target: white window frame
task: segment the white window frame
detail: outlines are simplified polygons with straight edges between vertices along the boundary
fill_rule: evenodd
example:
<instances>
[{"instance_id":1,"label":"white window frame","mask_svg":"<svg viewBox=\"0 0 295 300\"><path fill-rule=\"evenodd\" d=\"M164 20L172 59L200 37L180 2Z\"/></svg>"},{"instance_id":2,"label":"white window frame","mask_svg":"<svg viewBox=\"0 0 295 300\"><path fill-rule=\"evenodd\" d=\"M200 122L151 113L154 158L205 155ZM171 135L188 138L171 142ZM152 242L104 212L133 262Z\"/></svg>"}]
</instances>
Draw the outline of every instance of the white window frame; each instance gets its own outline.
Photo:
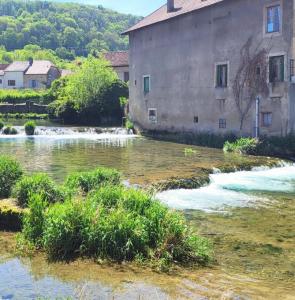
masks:
<instances>
[{"instance_id":1,"label":"white window frame","mask_svg":"<svg viewBox=\"0 0 295 300\"><path fill-rule=\"evenodd\" d=\"M266 128L270 128L272 126L273 122L273 113L271 112L261 112L261 127ZM271 120L270 118L271 121L270 124L267 124L263 121L265 121L264 116L266 115L270 115L271 116Z\"/></svg>"},{"instance_id":2,"label":"white window frame","mask_svg":"<svg viewBox=\"0 0 295 300\"><path fill-rule=\"evenodd\" d=\"M230 77L230 65L229 61L223 61L219 62L216 62L214 66L214 85L215 89L227 89L229 88L230 80L229 81ZM227 86L225 87L221 87L217 86L217 67L221 65L227 65Z\"/></svg>"},{"instance_id":3,"label":"white window frame","mask_svg":"<svg viewBox=\"0 0 295 300\"><path fill-rule=\"evenodd\" d=\"M151 75L147 74L148 75L143 75L142 88L144 95L146 95L150 93L151 89ZM144 88L144 84L145 78L149 78L149 91L147 92L145 92Z\"/></svg>"},{"instance_id":4,"label":"white window frame","mask_svg":"<svg viewBox=\"0 0 295 300\"><path fill-rule=\"evenodd\" d=\"M149 108L148 111L148 121L151 123L156 124L158 122L158 118L157 109L155 108ZM155 111L155 116L154 118L156 119L152 120L150 117L150 111Z\"/></svg>"},{"instance_id":5,"label":"white window frame","mask_svg":"<svg viewBox=\"0 0 295 300\"><path fill-rule=\"evenodd\" d=\"M275 1L264 6L263 11L263 36L265 37L269 37L278 36L282 35L283 25L283 20L284 14L283 9L282 0L278 1ZM267 32L267 13L269 8L280 5L280 19L281 23L280 26L280 30L277 32Z\"/></svg>"}]
</instances>

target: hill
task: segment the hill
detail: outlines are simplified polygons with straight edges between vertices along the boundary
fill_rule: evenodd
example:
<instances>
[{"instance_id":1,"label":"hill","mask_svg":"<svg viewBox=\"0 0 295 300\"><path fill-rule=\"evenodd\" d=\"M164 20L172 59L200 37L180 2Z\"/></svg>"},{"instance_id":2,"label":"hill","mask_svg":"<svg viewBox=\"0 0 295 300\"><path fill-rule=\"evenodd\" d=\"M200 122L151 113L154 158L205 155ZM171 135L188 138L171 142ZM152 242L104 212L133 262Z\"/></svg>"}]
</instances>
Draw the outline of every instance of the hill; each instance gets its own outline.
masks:
<instances>
[{"instance_id":1,"label":"hill","mask_svg":"<svg viewBox=\"0 0 295 300\"><path fill-rule=\"evenodd\" d=\"M128 39L119 35L122 31L139 21L139 17L123 14L98 6L93 6L74 3L59 3L44 1L0 0L0 46L4 46L6 50L11 51L17 49L21 49L30 44L37 45L42 48L54 50L59 57L63 59L71 59L75 56L85 56L93 50L99 51L104 50L111 51L128 49Z\"/></svg>"}]
</instances>

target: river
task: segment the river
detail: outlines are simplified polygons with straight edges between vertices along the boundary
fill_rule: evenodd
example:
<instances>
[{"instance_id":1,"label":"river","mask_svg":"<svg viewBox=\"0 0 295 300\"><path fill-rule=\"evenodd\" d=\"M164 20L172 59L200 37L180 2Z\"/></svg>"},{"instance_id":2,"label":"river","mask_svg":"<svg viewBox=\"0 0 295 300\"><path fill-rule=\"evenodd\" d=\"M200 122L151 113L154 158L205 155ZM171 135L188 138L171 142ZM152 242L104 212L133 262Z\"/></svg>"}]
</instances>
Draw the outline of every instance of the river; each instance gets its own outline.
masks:
<instances>
[{"instance_id":1,"label":"river","mask_svg":"<svg viewBox=\"0 0 295 300\"><path fill-rule=\"evenodd\" d=\"M172 190L159 193L157 197L171 207L183 211L191 225L201 234L211 239L214 244L216 262L210 268L185 270L176 268L170 275L158 273L135 265L100 265L90 261L77 261L66 264L62 263L49 264L41 253L31 258L19 258L14 254L15 234L0 232L0 299L70 298L75 299L253 299L295 299L295 217L295 166L288 163L282 163L275 168L262 167L268 163L269 159L234 155L226 155L220 150L188 146L152 140L127 134L122 131L73 128L45 128L38 128L38 136L28 138L21 133L17 136L0 136L0 154L12 154L24 165L26 172L39 171L48 173L56 180L61 183L70 172L90 169L100 165L119 169L123 174L124 178L132 184L148 184L172 178L184 178L197 175L202 169L209 169L213 171L208 185L194 190ZM225 174L218 170L243 164L261 166L252 170ZM188 147L195 151L185 152Z\"/></svg>"}]
</instances>

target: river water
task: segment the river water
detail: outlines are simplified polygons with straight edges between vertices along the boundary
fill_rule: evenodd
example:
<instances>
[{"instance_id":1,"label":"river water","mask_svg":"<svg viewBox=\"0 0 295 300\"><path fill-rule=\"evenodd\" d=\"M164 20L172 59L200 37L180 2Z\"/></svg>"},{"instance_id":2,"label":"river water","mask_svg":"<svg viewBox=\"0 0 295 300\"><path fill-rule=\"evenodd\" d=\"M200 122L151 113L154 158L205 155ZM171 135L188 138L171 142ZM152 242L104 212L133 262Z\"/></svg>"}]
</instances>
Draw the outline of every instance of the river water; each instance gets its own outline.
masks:
<instances>
[{"instance_id":1,"label":"river water","mask_svg":"<svg viewBox=\"0 0 295 300\"><path fill-rule=\"evenodd\" d=\"M181 178L197 174L202 169L214 169L209 185L195 190L176 190L159 193L157 197L172 208L182 210L191 224L201 234L211 239L214 244L216 263L210 268L189 270L177 269L168 275L159 273L133 265L100 265L90 261L77 261L66 264L60 263L49 264L42 254L29 258L19 258L14 253L15 235L11 233L0 233L0 299L53 299L59 298L86 299L289 299L295 299L295 217L295 166L286 162L275 168L259 167L250 172L220 173L218 168L250 163L255 165L268 163L266 159L228 155L219 150L188 146L146 139L114 130L109 131L75 128L38 128L39 135L29 139L22 134L12 137L0 136L0 154L12 154L24 165L27 172L38 171L47 172L60 183L70 172L92 168L100 165L119 169L130 183L146 184L173 177ZM193 148L194 152L187 156L184 151L186 147Z\"/></svg>"}]
</instances>

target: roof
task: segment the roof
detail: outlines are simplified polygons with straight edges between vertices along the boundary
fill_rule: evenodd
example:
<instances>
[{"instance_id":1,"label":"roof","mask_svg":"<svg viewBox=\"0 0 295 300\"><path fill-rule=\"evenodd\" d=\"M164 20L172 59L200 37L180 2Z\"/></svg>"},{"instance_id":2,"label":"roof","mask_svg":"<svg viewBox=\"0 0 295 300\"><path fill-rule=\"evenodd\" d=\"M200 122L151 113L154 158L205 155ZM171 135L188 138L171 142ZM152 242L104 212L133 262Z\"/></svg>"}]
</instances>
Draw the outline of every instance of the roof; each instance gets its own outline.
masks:
<instances>
[{"instance_id":1,"label":"roof","mask_svg":"<svg viewBox=\"0 0 295 300\"><path fill-rule=\"evenodd\" d=\"M5 70L9 65L10 64L0 64L0 71Z\"/></svg>"},{"instance_id":2,"label":"roof","mask_svg":"<svg viewBox=\"0 0 295 300\"><path fill-rule=\"evenodd\" d=\"M129 34L127 33L149 26L161 22L174 18L174 17L189 13L197 10L225 1L223 0L175 0L175 9L172 13L167 11L167 3L151 14L146 17L138 23L123 33L124 34Z\"/></svg>"},{"instance_id":3,"label":"roof","mask_svg":"<svg viewBox=\"0 0 295 300\"><path fill-rule=\"evenodd\" d=\"M115 52L108 52L103 54L106 60L110 61L112 67L120 67L129 66L129 56L128 51L119 51Z\"/></svg>"},{"instance_id":4,"label":"roof","mask_svg":"<svg viewBox=\"0 0 295 300\"><path fill-rule=\"evenodd\" d=\"M5 69L5 72L25 72L27 70L29 66L29 62L25 61L16 61L12 63Z\"/></svg>"},{"instance_id":5,"label":"roof","mask_svg":"<svg viewBox=\"0 0 295 300\"><path fill-rule=\"evenodd\" d=\"M28 70L27 70L25 74L28 75L47 75L50 69L50 68L54 66L50 61L42 60L34 60L32 66L30 66Z\"/></svg>"}]
</instances>

